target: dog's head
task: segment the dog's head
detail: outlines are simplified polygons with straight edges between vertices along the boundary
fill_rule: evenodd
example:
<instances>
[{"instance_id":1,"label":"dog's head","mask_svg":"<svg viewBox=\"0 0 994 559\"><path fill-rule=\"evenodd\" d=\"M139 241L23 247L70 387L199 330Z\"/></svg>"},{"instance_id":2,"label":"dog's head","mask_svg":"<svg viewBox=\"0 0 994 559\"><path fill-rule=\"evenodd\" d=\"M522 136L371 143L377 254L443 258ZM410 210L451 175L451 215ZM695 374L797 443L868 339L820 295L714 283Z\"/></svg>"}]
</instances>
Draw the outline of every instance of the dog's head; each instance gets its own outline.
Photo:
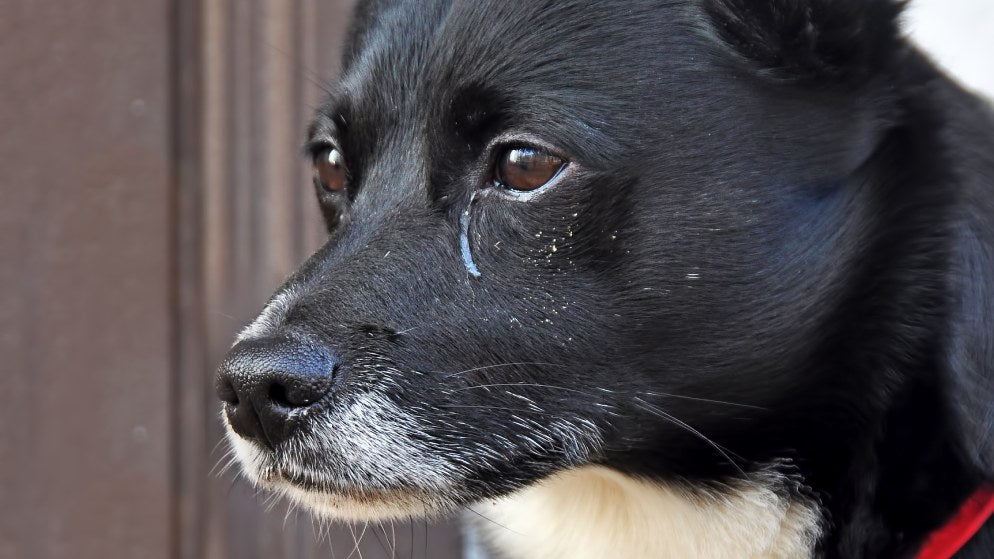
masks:
<instances>
[{"instance_id":1,"label":"dog's head","mask_svg":"<svg viewBox=\"0 0 994 559\"><path fill-rule=\"evenodd\" d=\"M733 427L762 430L810 384L799 376L839 298L846 297L872 201L859 170L876 145L887 112L871 80L885 41L893 37L893 5L881 2L818 2L824 14L797 6L803 2L775 2L770 14L745 2L517 1L366 2L358 8L340 83L311 125L308 145L315 167L314 186L330 239L278 290L258 319L241 334L217 377L231 440L248 476L328 514L354 518L397 516L442 510L508 492L560 470L594 462L637 473L719 474L737 466L723 434ZM842 22L831 4L846 5L852 17Z\"/></svg>"}]
</instances>

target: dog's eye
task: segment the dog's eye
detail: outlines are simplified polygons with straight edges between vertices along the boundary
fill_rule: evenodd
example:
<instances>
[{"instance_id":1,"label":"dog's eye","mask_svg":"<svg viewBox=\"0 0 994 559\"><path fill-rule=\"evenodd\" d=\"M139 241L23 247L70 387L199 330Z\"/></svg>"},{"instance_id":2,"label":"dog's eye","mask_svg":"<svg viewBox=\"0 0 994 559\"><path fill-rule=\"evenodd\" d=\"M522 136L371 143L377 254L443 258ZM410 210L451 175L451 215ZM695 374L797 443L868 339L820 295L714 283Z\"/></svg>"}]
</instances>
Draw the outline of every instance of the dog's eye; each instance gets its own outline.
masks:
<instances>
[{"instance_id":1,"label":"dog's eye","mask_svg":"<svg viewBox=\"0 0 994 559\"><path fill-rule=\"evenodd\" d=\"M318 153L314 161L314 170L315 178L324 190L332 192L337 192L346 188L348 181L348 173L342 153L338 149L332 148L328 148Z\"/></svg>"},{"instance_id":2,"label":"dog's eye","mask_svg":"<svg viewBox=\"0 0 994 559\"><path fill-rule=\"evenodd\" d=\"M496 172L496 179L501 186L518 191L530 191L538 189L557 176L566 164L564 159L535 148L517 147L505 151L497 163Z\"/></svg>"}]
</instances>

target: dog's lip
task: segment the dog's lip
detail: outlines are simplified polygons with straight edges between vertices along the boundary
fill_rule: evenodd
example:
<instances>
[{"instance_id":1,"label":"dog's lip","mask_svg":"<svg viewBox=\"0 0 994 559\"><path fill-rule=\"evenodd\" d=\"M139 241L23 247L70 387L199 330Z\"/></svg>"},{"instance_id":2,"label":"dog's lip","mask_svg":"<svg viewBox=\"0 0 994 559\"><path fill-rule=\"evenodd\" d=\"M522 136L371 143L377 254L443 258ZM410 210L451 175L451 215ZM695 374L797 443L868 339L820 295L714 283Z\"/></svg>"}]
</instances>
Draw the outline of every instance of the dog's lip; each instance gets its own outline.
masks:
<instances>
[{"instance_id":1,"label":"dog's lip","mask_svg":"<svg viewBox=\"0 0 994 559\"><path fill-rule=\"evenodd\" d=\"M277 468L270 468L263 471L259 476L262 481L269 484L278 484L283 483L307 492L346 497L352 500L362 502L370 502L385 501L403 494L414 492L412 488L406 487L376 488L338 485L316 481L311 476L304 473L299 473Z\"/></svg>"}]
</instances>

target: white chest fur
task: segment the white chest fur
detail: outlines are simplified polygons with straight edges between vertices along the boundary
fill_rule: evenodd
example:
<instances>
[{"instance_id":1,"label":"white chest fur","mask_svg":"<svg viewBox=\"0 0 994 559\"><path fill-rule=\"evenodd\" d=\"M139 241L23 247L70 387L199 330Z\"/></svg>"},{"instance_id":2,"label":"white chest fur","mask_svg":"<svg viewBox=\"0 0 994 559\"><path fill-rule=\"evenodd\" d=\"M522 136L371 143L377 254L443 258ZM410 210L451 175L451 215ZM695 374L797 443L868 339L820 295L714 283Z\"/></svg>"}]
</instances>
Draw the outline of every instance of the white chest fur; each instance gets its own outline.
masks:
<instances>
[{"instance_id":1,"label":"white chest fur","mask_svg":"<svg viewBox=\"0 0 994 559\"><path fill-rule=\"evenodd\" d=\"M480 503L474 509L493 522L477 518L473 521L482 537L507 556L516 559L599 559L616 557L666 559L804 559L812 556L814 545L820 533L820 515L812 503L788 497L771 474L765 481L747 481L719 490L692 490L642 481L602 467L586 467L558 475L499 500Z\"/></svg>"}]
</instances>

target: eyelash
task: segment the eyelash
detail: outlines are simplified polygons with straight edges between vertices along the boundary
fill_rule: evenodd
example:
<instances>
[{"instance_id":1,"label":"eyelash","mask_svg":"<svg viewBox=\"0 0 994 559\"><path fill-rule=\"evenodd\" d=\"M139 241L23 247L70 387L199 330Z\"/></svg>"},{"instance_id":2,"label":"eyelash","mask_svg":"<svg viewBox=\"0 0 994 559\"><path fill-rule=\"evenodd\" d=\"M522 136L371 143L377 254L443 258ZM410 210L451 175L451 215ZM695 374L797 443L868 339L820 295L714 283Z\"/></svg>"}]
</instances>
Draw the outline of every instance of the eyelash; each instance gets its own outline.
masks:
<instances>
[{"instance_id":1,"label":"eyelash","mask_svg":"<svg viewBox=\"0 0 994 559\"><path fill-rule=\"evenodd\" d=\"M344 155L344 151L340 150L339 146L335 143L325 139L313 139L306 142L302 149L303 156L307 158L309 162L313 163L322 152L331 149L339 149Z\"/></svg>"}]
</instances>

